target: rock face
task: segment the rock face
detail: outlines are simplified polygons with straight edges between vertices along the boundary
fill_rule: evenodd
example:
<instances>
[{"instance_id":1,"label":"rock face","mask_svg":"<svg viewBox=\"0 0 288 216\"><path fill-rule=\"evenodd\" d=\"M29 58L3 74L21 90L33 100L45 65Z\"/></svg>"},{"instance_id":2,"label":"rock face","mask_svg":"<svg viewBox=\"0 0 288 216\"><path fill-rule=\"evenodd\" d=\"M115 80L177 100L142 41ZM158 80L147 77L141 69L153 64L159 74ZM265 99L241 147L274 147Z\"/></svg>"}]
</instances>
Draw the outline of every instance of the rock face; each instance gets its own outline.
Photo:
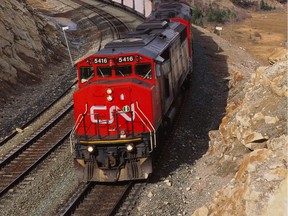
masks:
<instances>
[{"instance_id":1,"label":"rock face","mask_svg":"<svg viewBox=\"0 0 288 216\"><path fill-rule=\"evenodd\" d=\"M8 94L13 90L13 85L17 84L17 85L21 84L25 85L41 80L41 69L46 66L44 65L52 61L54 53L58 50L58 53L62 47L63 48L56 31L57 27L40 13L35 11L25 3L25 1L18 0L2 0L0 8L0 30L1 34L0 39L0 97L4 98Z\"/></svg>"},{"instance_id":2,"label":"rock face","mask_svg":"<svg viewBox=\"0 0 288 216\"><path fill-rule=\"evenodd\" d=\"M288 59L288 42L286 42L286 47L283 47L275 49L269 57L268 59L270 63L270 64L274 64L275 62L284 61L287 59Z\"/></svg>"},{"instance_id":3,"label":"rock face","mask_svg":"<svg viewBox=\"0 0 288 216\"><path fill-rule=\"evenodd\" d=\"M230 81L234 89L228 99L227 112L221 123L219 130L210 132L210 137L209 150L207 154L219 157L219 166L234 166L237 170L235 176L225 188L215 194L213 203L208 204L198 209L194 212L193 216L217 215L287 215L287 157L288 153L287 118L287 61L275 63L272 67L260 67L247 83L242 91L237 91L240 85L233 80Z\"/></svg>"}]
</instances>

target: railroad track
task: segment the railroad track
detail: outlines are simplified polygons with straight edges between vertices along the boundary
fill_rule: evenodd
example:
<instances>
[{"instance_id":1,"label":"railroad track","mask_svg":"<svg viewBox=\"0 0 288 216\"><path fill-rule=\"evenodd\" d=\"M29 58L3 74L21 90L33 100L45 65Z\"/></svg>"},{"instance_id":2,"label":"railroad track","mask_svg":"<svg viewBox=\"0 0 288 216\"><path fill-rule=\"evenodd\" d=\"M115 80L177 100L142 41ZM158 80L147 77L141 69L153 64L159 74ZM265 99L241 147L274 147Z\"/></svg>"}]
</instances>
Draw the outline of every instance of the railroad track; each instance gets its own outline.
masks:
<instances>
[{"instance_id":1,"label":"railroad track","mask_svg":"<svg viewBox=\"0 0 288 216\"><path fill-rule=\"evenodd\" d=\"M74 87L77 82L78 81L74 81L67 89L63 91L63 93L58 96L58 97L45 107L38 113L31 118L26 121L26 124L25 122L22 126L18 127L23 130L25 128L35 121L42 115L47 111L54 105L70 91ZM16 136L18 132L15 130L11 132L5 137L5 138L0 141L0 147L7 143L10 140Z\"/></svg>"},{"instance_id":2,"label":"railroad track","mask_svg":"<svg viewBox=\"0 0 288 216\"><path fill-rule=\"evenodd\" d=\"M0 197L2 197L8 190L12 188L16 185L26 176L42 161L49 155L66 140L69 136L73 122L72 104L70 104L65 110L45 125L31 137L30 137L28 141L22 144L20 148L19 148L10 155L3 160L0 164Z\"/></svg>"},{"instance_id":3,"label":"railroad track","mask_svg":"<svg viewBox=\"0 0 288 216\"><path fill-rule=\"evenodd\" d=\"M105 185L98 184L94 183L90 183L85 186L82 190L82 192L77 195L71 202L69 206L65 210L62 216L74 215L78 216L87 215L95 215L99 216L106 215L104 216L110 215L114 215L134 185L134 182L124 182L126 183L121 183Z\"/></svg>"},{"instance_id":4,"label":"railroad track","mask_svg":"<svg viewBox=\"0 0 288 216\"><path fill-rule=\"evenodd\" d=\"M98 16L95 16L91 18L88 18L91 22L100 27L98 28L101 29L105 29L105 31L102 30L100 33L101 33L101 38L103 38L106 36L112 36L111 40L121 38L125 35L126 35L129 30L129 28L125 23L115 16L101 9L90 3L85 2L82 0L70 0L80 5L84 8L94 12L98 14ZM107 24L108 22L109 30L107 30L107 29ZM101 5L105 7L106 4ZM98 48L101 49L101 47Z\"/></svg>"},{"instance_id":5,"label":"railroad track","mask_svg":"<svg viewBox=\"0 0 288 216\"><path fill-rule=\"evenodd\" d=\"M100 1L110 5L113 5L114 7L118 7L136 15L140 18L145 19L145 15L144 15L141 13L135 10L133 10L133 8L127 6L122 4L119 2L108 0L98 0Z\"/></svg>"}]
</instances>

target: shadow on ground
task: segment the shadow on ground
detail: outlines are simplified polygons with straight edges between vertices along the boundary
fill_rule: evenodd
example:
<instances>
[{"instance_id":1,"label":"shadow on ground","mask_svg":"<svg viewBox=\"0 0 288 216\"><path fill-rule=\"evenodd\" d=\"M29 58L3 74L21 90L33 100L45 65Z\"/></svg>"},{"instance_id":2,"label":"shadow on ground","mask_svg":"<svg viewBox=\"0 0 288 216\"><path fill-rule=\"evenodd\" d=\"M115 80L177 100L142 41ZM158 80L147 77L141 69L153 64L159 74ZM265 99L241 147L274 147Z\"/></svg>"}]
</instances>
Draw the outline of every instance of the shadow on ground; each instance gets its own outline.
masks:
<instances>
[{"instance_id":1,"label":"shadow on ground","mask_svg":"<svg viewBox=\"0 0 288 216\"><path fill-rule=\"evenodd\" d=\"M205 35L197 29L193 28L194 41L193 44L194 53L193 62L194 71L191 86L185 99L184 106L181 111L177 124L176 129L161 148L159 156L154 164L154 172L150 180L152 182L156 182L170 175L179 168L188 164L193 165L197 159L201 158L207 151L209 146L209 131L218 130L222 118L224 117L228 94L228 80L225 78L228 77L227 57L221 54L221 49L219 50L217 43L210 37Z\"/></svg>"}]
</instances>

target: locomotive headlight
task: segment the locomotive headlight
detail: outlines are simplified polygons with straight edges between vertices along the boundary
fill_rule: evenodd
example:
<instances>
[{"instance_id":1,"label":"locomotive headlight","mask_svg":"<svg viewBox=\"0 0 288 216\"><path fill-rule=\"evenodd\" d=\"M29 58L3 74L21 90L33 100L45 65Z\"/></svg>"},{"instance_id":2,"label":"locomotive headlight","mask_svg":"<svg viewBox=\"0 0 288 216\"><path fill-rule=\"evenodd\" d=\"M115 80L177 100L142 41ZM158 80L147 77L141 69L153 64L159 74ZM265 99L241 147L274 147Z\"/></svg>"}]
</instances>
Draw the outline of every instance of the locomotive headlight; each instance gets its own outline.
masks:
<instances>
[{"instance_id":1,"label":"locomotive headlight","mask_svg":"<svg viewBox=\"0 0 288 216\"><path fill-rule=\"evenodd\" d=\"M107 96L107 101L111 102L113 99L114 98L110 95Z\"/></svg>"},{"instance_id":2,"label":"locomotive headlight","mask_svg":"<svg viewBox=\"0 0 288 216\"><path fill-rule=\"evenodd\" d=\"M106 91L107 94L112 94L113 92L111 88L108 88Z\"/></svg>"},{"instance_id":3,"label":"locomotive headlight","mask_svg":"<svg viewBox=\"0 0 288 216\"><path fill-rule=\"evenodd\" d=\"M134 149L134 145L132 144L128 144L127 143L126 148L128 152L132 152Z\"/></svg>"},{"instance_id":4,"label":"locomotive headlight","mask_svg":"<svg viewBox=\"0 0 288 216\"><path fill-rule=\"evenodd\" d=\"M87 149L89 153L92 153L94 150L95 149L91 146L90 145Z\"/></svg>"}]
</instances>

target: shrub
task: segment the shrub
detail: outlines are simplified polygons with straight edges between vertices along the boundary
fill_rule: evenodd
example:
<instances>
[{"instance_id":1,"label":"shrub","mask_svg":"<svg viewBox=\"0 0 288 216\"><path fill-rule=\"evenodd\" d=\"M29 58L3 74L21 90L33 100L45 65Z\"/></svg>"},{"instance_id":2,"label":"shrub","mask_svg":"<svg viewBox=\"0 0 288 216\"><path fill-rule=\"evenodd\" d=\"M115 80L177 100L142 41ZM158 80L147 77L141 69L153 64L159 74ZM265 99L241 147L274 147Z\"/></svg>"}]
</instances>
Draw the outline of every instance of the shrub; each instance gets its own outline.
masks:
<instances>
[{"instance_id":1,"label":"shrub","mask_svg":"<svg viewBox=\"0 0 288 216\"><path fill-rule=\"evenodd\" d=\"M234 4L242 8L246 8L244 9L251 8L257 6L257 2L253 1L255 2L247 0L246 0L231 0L233 4Z\"/></svg>"},{"instance_id":2,"label":"shrub","mask_svg":"<svg viewBox=\"0 0 288 216\"><path fill-rule=\"evenodd\" d=\"M263 10L272 10L273 8L267 4L267 3L262 0L261 0L260 5L260 9Z\"/></svg>"},{"instance_id":3,"label":"shrub","mask_svg":"<svg viewBox=\"0 0 288 216\"><path fill-rule=\"evenodd\" d=\"M232 0L232 4L233 3L237 5L241 4L241 0Z\"/></svg>"},{"instance_id":4,"label":"shrub","mask_svg":"<svg viewBox=\"0 0 288 216\"><path fill-rule=\"evenodd\" d=\"M209 22L213 22L224 23L224 22L229 20L229 19L237 17L236 16L236 14L232 11L228 9L212 8L214 7L210 6L207 12L207 18Z\"/></svg>"},{"instance_id":5,"label":"shrub","mask_svg":"<svg viewBox=\"0 0 288 216\"><path fill-rule=\"evenodd\" d=\"M199 26L203 25L202 20L203 17L201 9L197 6L196 7L192 9L192 16L191 20L192 18L192 23L196 25L201 25Z\"/></svg>"}]
</instances>

